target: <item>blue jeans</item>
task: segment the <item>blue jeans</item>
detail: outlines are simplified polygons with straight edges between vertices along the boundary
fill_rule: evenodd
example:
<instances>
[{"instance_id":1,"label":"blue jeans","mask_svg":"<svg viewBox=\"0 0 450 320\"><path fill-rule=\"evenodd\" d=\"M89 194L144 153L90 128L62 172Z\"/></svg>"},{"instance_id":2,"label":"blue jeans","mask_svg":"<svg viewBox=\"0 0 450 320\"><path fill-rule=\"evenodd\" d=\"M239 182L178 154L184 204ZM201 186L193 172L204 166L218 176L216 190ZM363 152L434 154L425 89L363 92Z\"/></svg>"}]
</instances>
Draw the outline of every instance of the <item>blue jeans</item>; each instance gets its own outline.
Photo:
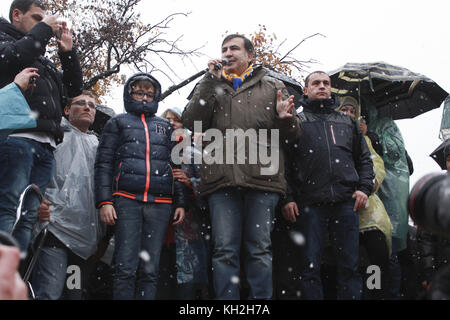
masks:
<instances>
[{"instance_id":1,"label":"blue jeans","mask_svg":"<svg viewBox=\"0 0 450 320\"><path fill-rule=\"evenodd\" d=\"M121 197L116 197L114 201L114 206L118 217L115 226L115 245L113 259L113 299L118 300L130 300L135 299L150 300L155 299L158 279L160 257L165 234L172 214L172 204L146 203Z\"/></svg>"},{"instance_id":2,"label":"blue jeans","mask_svg":"<svg viewBox=\"0 0 450 320\"><path fill-rule=\"evenodd\" d=\"M305 240L303 263L300 274L301 278L300 281L302 297L306 299L317 300L323 299L323 291L320 273L321 260L327 231L334 251L337 265L337 298L349 300L354 299L360 299L362 291L362 282L358 267L359 245L359 223L358 212L353 212L354 201L318 206L299 207L300 215L297 220L296 225L298 230L303 233Z\"/></svg>"},{"instance_id":3,"label":"blue jeans","mask_svg":"<svg viewBox=\"0 0 450 320\"><path fill-rule=\"evenodd\" d=\"M84 298L83 292L87 291L87 283L89 279L89 269L88 262L79 257L63 245L59 246L50 246L44 245L40 253L32 274L31 283L37 300L58 300L62 298L64 291L66 299L73 300L80 300Z\"/></svg>"},{"instance_id":4,"label":"blue jeans","mask_svg":"<svg viewBox=\"0 0 450 320\"><path fill-rule=\"evenodd\" d=\"M54 159L53 152L46 145L30 139L24 138L9 137L6 141L0 143L0 230L11 233L16 219L16 212L19 201L20 195L29 184L35 184L44 192L45 188L52 178L54 165ZM37 219L37 208L39 204L38 198L33 193L29 193L34 195L26 199L24 205L24 209L27 213L23 215L14 232L14 236L18 242L21 250L26 251L28 247L31 235L32 228Z\"/></svg>"},{"instance_id":5,"label":"blue jeans","mask_svg":"<svg viewBox=\"0 0 450 320\"><path fill-rule=\"evenodd\" d=\"M270 299L272 295L272 269L271 232L273 228L274 211L279 198L279 194L249 189L235 188L225 188L213 193L209 197L210 215L211 219L213 251L212 258L213 280L216 299L240 299L239 288L241 244L243 245L243 254L245 273L250 288L249 299Z\"/></svg>"}]
</instances>

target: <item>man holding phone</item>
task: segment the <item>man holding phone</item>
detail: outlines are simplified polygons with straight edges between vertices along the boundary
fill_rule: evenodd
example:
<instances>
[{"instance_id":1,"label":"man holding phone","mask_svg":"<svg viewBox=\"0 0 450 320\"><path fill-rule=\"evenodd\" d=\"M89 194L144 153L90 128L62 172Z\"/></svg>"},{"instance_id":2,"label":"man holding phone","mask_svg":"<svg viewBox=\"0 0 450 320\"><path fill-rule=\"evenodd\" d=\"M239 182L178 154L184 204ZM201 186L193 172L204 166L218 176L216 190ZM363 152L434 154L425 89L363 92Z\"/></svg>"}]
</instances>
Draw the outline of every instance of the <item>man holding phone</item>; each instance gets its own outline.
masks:
<instances>
[{"instance_id":1,"label":"man holding phone","mask_svg":"<svg viewBox=\"0 0 450 320\"><path fill-rule=\"evenodd\" d=\"M82 73L78 56L74 47L72 38L73 30L69 30L66 23L59 20L58 15L47 15L43 4L38 0L14 0L11 5L9 16L11 23L0 17L0 88L10 83L21 70L29 67L36 68L39 75L35 81L35 85L32 89L24 92L24 96L36 118L37 127L13 132L0 145L0 230L11 233L15 217L15 212L20 194L28 184L34 183L43 191L51 178L54 166L53 149L63 140L63 131L60 126L65 99L80 95L82 91ZM21 220L15 231L14 235L19 244L22 251L27 250L32 226L37 219L36 209L39 204L37 199L33 199L24 206L29 211ZM51 38L57 35L60 29L61 37L56 41L59 51L59 56L63 72L59 71L54 63L44 56L48 44Z\"/></svg>"}]
</instances>

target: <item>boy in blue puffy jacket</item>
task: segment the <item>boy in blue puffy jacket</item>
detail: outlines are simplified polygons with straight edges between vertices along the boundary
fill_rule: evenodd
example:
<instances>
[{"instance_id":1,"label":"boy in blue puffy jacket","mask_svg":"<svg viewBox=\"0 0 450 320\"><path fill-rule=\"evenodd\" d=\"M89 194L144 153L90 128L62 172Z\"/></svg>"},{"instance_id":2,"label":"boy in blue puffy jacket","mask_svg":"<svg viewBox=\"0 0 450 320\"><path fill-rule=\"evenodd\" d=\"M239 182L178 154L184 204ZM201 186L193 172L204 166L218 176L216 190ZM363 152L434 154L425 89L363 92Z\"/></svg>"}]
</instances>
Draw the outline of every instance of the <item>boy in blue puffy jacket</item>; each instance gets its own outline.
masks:
<instances>
[{"instance_id":1,"label":"boy in blue puffy jacket","mask_svg":"<svg viewBox=\"0 0 450 320\"><path fill-rule=\"evenodd\" d=\"M173 130L169 122L156 115L161 94L161 87L158 81L148 73L138 73L128 80L124 88L124 105L127 112L110 119L103 130L96 157L95 168L95 201L100 210L101 220L107 224L115 226L115 244L113 260L113 298L122 300L135 299L154 299L158 275L160 255L165 233L174 208L174 225L180 224L184 218L185 197L182 183L175 180L172 172L171 151L177 142L171 139Z\"/></svg>"}]
</instances>

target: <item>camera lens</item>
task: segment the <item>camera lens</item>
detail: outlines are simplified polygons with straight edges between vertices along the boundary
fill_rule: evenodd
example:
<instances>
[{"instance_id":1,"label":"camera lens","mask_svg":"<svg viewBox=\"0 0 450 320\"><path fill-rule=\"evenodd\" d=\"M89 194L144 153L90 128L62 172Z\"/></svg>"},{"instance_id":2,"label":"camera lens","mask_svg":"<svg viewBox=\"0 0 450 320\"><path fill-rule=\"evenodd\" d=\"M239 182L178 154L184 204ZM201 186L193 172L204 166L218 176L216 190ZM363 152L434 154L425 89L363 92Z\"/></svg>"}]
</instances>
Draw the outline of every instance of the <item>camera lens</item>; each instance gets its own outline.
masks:
<instances>
[{"instance_id":1,"label":"camera lens","mask_svg":"<svg viewBox=\"0 0 450 320\"><path fill-rule=\"evenodd\" d=\"M408 201L408 209L411 217L415 224L427 231L439 234L448 238L450 238L450 175L445 173L430 173L419 180L412 189Z\"/></svg>"}]
</instances>

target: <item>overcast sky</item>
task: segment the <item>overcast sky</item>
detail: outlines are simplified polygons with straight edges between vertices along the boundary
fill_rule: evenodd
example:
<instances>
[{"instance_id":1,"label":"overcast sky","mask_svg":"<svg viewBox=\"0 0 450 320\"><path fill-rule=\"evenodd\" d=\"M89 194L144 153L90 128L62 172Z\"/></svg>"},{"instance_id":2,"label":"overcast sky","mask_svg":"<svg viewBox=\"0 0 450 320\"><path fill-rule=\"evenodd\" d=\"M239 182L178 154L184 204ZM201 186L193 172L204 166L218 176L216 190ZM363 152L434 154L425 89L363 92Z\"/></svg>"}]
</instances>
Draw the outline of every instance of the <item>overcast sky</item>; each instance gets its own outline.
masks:
<instances>
[{"instance_id":1,"label":"overcast sky","mask_svg":"<svg viewBox=\"0 0 450 320\"><path fill-rule=\"evenodd\" d=\"M412 71L423 74L435 81L446 91L450 92L449 62L450 50L450 0L389 0L367 1L356 0L288 1L281 0L275 1L231 1L201 0L195 1L175 0L155 1L143 0L140 6L140 11L145 22L155 22L174 12L192 12L186 17L180 16L171 23L172 28L167 31L171 38L183 35L180 43L181 47L190 48L204 46L201 51L205 56L184 61L175 58L170 62L178 77L173 76L173 82L179 82L205 68L209 58L220 57L220 46L224 34L237 32L248 35L257 30L259 23L266 26L268 34L275 33L279 40L288 39L279 51L284 54L304 38L316 33L324 35L312 38L303 43L294 53L297 59L304 60L314 59L320 62L310 67L310 71L318 70L331 71L349 62L372 62L381 61L407 68ZM440 170L436 163L428 156L441 142L438 138L443 106L413 119L397 121L404 138L407 149L414 163L415 171L411 179L411 186L426 173ZM166 108L175 106L182 110L187 102L186 97L192 89L193 83L168 97L160 106L159 115ZM123 109L122 88L118 88L115 94L107 99L108 105L120 113ZM8 16L10 1L0 1L0 12L4 18ZM161 74L154 74L162 83L164 90L173 84Z\"/></svg>"}]
</instances>

